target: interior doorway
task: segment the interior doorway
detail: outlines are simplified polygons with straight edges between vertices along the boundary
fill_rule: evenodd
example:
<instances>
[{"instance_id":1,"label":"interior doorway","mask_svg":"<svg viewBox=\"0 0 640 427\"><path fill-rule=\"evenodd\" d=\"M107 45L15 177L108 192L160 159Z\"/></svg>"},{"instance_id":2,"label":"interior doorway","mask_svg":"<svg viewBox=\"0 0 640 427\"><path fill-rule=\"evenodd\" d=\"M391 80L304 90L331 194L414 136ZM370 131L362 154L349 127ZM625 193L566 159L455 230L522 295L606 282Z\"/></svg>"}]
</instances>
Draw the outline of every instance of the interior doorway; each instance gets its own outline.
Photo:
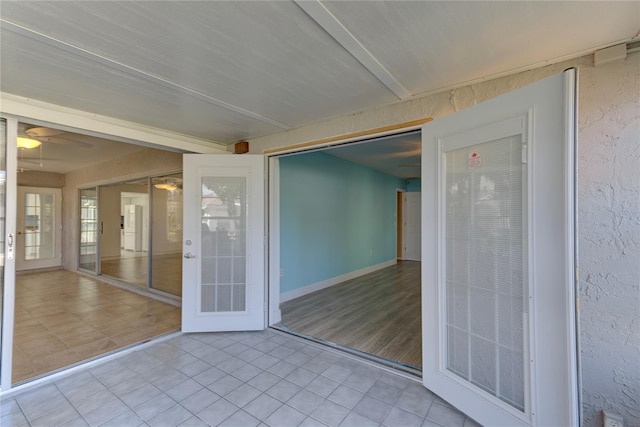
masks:
<instances>
[{"instance_id":1,"label":"interior doorway","mask_svg":"<svg viewBox=\"0 0 640 427\"><path fill-rule=\"evenodd\" d=\"M420 270L419 252L420 234L413 220L419 220L419 211L407 223L407 217L419 204L420 159L421 147L420 130L301 153L294 153L278 157L279 201L280 312L282 320L276 327L356 352L414 373L421 370ZM407 256L407 243L418 246L418 256Z\"/></svg>"}]
</instances>

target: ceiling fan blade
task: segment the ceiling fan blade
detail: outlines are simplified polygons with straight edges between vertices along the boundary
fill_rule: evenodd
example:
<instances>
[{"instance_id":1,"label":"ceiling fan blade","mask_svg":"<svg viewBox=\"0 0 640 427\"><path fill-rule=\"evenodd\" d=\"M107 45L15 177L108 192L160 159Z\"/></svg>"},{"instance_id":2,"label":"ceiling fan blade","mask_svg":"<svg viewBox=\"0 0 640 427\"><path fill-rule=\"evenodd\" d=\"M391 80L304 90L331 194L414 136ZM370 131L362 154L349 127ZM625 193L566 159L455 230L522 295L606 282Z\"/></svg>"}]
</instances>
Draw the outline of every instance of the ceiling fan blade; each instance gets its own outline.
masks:
<instances>
[{"instance_id":1,"label":"ceiling fan blade","mask_svg":"<svg viewBox=\"0 0 640 427\"><path fill-rule=\"evenodd\" d=\"M48 137L60 135L65 132L61 130L42 127L34 127L25 130L25 134L31 137L37 138L42 137Z\"/></svg>"},{"instance_id":2,"label":"ceiling fan blade","mask_svg":"<svg viewBox=\"0 0 640 427\"><path fill-rule=\"evenodd\" d=\"M64 145L68 145L80 148L92 148L93 146L92 144L74 139L59 136L54 137L37 137L38 140L44 143L50 143Z\"/></svg>"}]
</instances>

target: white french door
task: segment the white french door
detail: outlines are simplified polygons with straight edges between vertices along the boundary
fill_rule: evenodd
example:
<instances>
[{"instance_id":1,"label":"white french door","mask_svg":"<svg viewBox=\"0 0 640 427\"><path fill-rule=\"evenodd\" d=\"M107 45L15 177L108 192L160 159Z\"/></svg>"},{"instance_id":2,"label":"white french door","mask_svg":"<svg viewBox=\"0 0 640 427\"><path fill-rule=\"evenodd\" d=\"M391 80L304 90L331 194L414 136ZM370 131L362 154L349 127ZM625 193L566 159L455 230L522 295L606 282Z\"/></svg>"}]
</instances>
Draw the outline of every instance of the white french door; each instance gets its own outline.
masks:
<instances>
[{"instance_id":1,"label":"white french door","mask_svg":"<svg viewBox=\"0 0 640 427\"><path fill-rule=\"evenodd\" d=\"M423 128L422 181L422 239L423 381L426 386L481 424L496 426L540 425L578 425L574 276L574 223L575 70L568 71L427 124Z\"/></svg>"},{"instance_id":2,"label":"white french door","mask_svg":"<svg viewBox=\"0 0 640 427\"><path fill-rule=\"evenodd\" d=\"M265 256L264 219L265 192L264 155L183 155L184 191L183 270L182 327L184 332L261 330L265 328Z\"/></svg>"},{"instance_id":3,"label":"white french door","mask_svg":"<svg viewBox=\"0 0 640 427\"><path fill-rule=\"evenodd\" d=\"M61 247L61 232L62 228L61 213L61 190L56 188L18 187L17 210L16 266L17 271L60 266L62 254Z\"/></svg>"}]
</instances>

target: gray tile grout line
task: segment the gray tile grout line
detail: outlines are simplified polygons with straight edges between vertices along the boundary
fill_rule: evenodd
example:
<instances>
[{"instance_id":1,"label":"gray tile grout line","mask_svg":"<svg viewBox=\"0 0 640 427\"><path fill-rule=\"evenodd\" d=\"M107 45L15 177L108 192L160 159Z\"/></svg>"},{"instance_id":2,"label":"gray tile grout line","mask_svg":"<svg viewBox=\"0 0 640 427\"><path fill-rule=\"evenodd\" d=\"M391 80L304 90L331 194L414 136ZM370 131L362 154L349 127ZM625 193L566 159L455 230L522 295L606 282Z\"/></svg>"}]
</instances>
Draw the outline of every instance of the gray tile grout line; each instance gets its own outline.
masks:
<instances>
[{"instance_id":1,"label":"gray tile grout line","mask_svg":"<svg viewBox=\"0 0 640 427\"><path fill-rule=\"evenodd\" d=\"M254 346L267 341L274 336L280 336L288 340L297 341L301 345L294 347L287 347L294 351L284 358L277 357L280 362L303 349L307 346L313 347L319 350L331 353L338 357L338 360L332 361L330 366L322 372L320 373L309 371L315 375L314 380L319 377L335 381L337 380L324 375L325 371L341 361L340 359L345 359L360 365L368 366L382 372L383 376L385 372L387 373L398 376L404 379L408 382L420 384L419 382L406 377L405 375L398 375L397 371L391 370L372 363L368 363L361 358L352 356L339 351L336 351L331 348L314 343L307 340L301 340L294 336L290 336L289 334L282 334L277 331L270 330L266 336L261 336L261 341L250 340L253 342L248 345L243 343L246 340L239 340L239 333L221 334L218 339L208 342L201 340L202 336L189 337L189 338L199 342L204 346L210 347L215 351L220 351L224 353L230 358L242 361L245 365L248 364L257 368L261 371L260 373L255 375L247 380L243 380L236 377L232 374L242 369L242 367L230 372L223 371L226 376L231 376L241 382L242 385L246 384L252 386L247 382L256 376L269 370L264 369L237 357L240 354L253 347ZM436 395L432 393L434 397L431 401L425 416L421 417L408 411L396 406L402 393L406 388L408 384L406 384L401 388L399 388L400 392L393 400L393 403L388 403L390 406L381 419L381 423L384 421L394 407L412 414L420 418L424 421L428 419L427 417L436 399L435 400ZM193 350L186 350L181 347L181 342L172 343L171 341L178 339L185 335L180 335L169 340L155 344L160 345L169 345L181 352L188 354L195 359L194 362L199 360L213 367L213 365L190 352ZM91 370L97 368L102 365L97 365L87 370L91 377L101 384L115 396L117 400L121 402L127 409L137 414L134 407L133 409L122 400L120 395L114 392L110 387L94 374ZM307 389L309 382L292 396L284 402L280 399L272 397L281 403L281 407L285 405L290 408L295 409L286 403L288 402L303 391L307 391L322 399L322 402L329 401L327 402L338 403L328 400L329 396L325 397L317 394L312 391ZM372 389L362 392L352 387L344 382L352 375L355 373L355 369L348 368L350 372L349 372L348 376L341 381L337 381L339 387L344 386L355 392L362 393L363 397L367 396L372 398L376 398L367 393ZM138 350L145 354L145 356L155 358L160 364L159 366L168 364L179 357L179 355L169 359L160 359L148 351L151 347ZM239 407L224 397L230 393L228 393L220 397L238 409L223 421L231 417L238 412L255 400L266 393L266 391L259 390L260 394L250 401L243 405L243 408ZM61 390L56 382L52 383L58 392L63 395L65 399L78 414L82 420L88 423L86 419ZM244 345L248 348L242 350L244 351L234 354L228 353L224 350L238 343ZM161 392L186 411L193 416L200 419L196 414L181 405L181 402L177 401L167 394L164 390L160 389ZM23 393L20 393L13 397L23 416L29 425L33 425L27 417L22 406L16 398ZM186 374L177 368L173 368L182 375L186 376L185 380L178 383L181 384L189 379L193 379L196 374L190 375ZM214 346L216 342L221 340L226 339L230 341L230 343L219 348ZM347 417L351 413L355 413L354 410L358 403L351 408L339 405L349 411L343 419ZM302 413L305 415L305 419L310 418L322 423L322 421L312 415ZM293 372L298 369L304 369L304 363L299 364L293 363L296 368ZM275 384L277 384L284 380L287 381L286 378L290 373L282 377L278 376L280 380ZM105 363L113 362L117 362L120 358L116 358ZM144 384L129 391L132 392L144 386ZM195 391L182 399L184 400L196 393ZM312 358L322 354L321 352L314 355L308 355ZM146 383L156 387L152 382L147 380ZM210 389L206 386L202 385L202 389ZM137 375L141 375L137 371L132 370ZM374 379L376 384L380 379L380 378ZM279 344L286 347L286 343L279 343ZM260 351L263 355L268 354L263 351L257 350ZM130 369L128 365L122 364L129 369ZM135 352L127 354L130 355L135 354ZM258 358L255 358L250 361L256 360ZM115 417L122 415L123 414L119 414ZM111 420L106 420L105 423ZM467 417L465 415L465 422ZM125 358L127 355L123 355Z\"/></svg>"}]
</instances>

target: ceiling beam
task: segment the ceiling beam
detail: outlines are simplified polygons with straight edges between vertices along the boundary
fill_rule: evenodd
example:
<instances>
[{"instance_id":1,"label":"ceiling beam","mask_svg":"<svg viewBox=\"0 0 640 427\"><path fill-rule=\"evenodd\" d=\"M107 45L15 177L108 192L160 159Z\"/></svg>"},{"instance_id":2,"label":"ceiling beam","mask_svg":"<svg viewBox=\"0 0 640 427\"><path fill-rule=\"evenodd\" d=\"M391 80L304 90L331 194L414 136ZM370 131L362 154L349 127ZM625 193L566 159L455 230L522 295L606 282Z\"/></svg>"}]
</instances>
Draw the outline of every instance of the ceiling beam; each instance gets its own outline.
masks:
<instances>
[{"instance_id":1,"label":"ceiling beam","mask_svg":"<svg viewBox=\"0 0 640 427\"><path fill-rule=\"evenodd\" d=\"M184 94L200 100L207 103L229 110L284 130L292 129L294 127L269 118L210 96L198 91L175 83L158 76L111 59L55 38L9 21L4 19L0 19L1 28L61 50L120 71L144 80Z\"/></svg>"},{"instance_id":2,"label":"ceiling beam","mask_svg":"<svg viewBox=\"0 0 640 427\"><path fill-rule=\"evenodd\" d=\"M293 1L303 10L325 31L331 36L372 74L401 100L409 99L413 95L398 82L395 78L360 42L319 0L314 1L300 0Z\"/></svg>"}]
</instances>

